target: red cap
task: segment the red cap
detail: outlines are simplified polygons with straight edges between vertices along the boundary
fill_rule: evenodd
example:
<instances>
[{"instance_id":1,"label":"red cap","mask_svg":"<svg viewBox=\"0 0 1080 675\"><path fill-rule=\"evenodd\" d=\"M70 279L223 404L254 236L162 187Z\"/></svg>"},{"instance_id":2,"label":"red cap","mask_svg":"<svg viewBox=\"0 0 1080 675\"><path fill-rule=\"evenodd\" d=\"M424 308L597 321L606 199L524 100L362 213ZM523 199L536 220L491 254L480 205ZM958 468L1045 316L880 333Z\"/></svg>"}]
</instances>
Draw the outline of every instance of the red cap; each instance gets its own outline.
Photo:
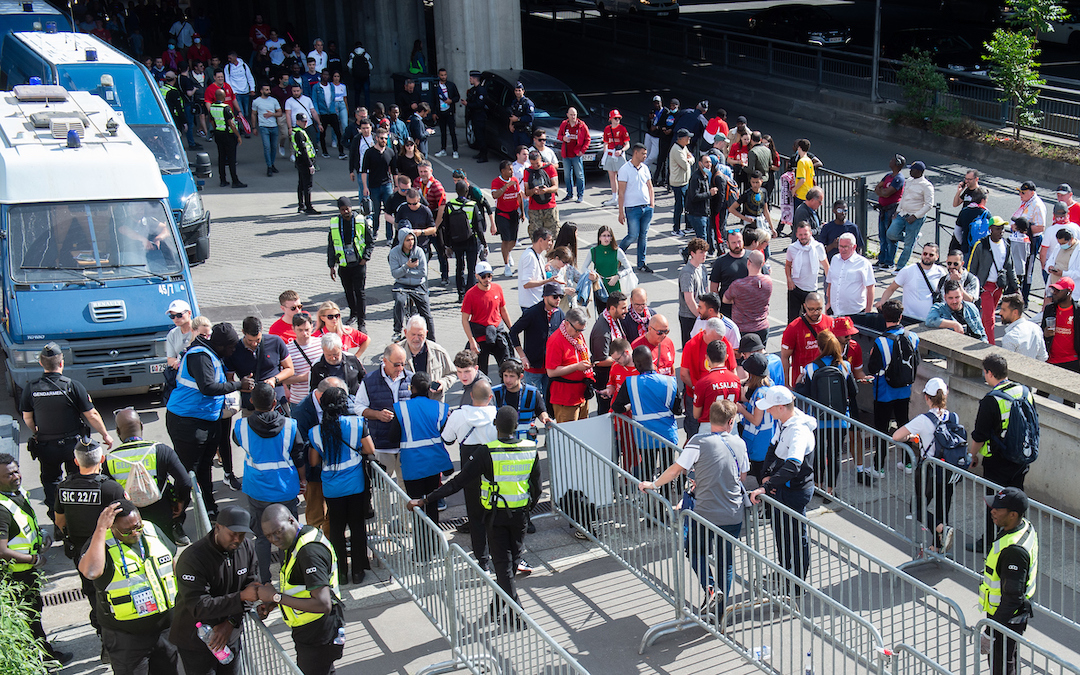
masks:
<instances>
[{"instance_id":1,"label":"red cap","mask_svg":"<svg viewBox=\"0 0 1080 675\"><path fill-rule=\"evenodd\" d=\"M1070 277L1064 277L1055 283L1050 285L1051 289L1067 291L1071 293L1075 290L1075 283Z\"/></svg>"},{"instance_id":2,"label":"red cap","mask_svg":"<svg viewBox=\"0 0 1080 675\"><path fill-rule=\"evenodd\" d=\"M846 316L843 316L834 318L832 330L833 334L838 337L844 337L858 334L858 331L855 327L851 318Z\"/></svg>"},{"instance_id":3,"label":"red cap","mask_svg":"<svg viewBox=\"0 0 1080 675\"><path fill-rule=\"evenodd\" d=\"M611 119L617 117L621 119L622 117L621 113L616 109L614 109L610 111L609 115L609 119Z\"/></svg>"}]
</instances>

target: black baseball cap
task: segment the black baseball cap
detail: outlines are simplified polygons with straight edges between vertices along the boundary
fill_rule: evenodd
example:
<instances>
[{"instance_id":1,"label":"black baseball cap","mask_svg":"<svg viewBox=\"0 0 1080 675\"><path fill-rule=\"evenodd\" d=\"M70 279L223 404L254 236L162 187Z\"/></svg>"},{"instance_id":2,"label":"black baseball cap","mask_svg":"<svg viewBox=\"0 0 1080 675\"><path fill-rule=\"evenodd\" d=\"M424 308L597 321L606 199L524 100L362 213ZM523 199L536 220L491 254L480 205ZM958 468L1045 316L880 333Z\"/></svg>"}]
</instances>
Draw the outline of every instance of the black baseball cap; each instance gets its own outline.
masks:
<instances>
[{"instance_id":1,"label":"black baseball cap","mask_svg":"<svg viewBox=\"0 0 1080 675\"><path fill-rule=\"evenodd\" d=\"M1028 498L1024 492L1018 488L1014 487L1006 487L991 496L983 497L990 508L1002 508L1007 510L1016 512L1022 515L1027 511L1029 503Z\"/></svg>"},{"instance_id":2,"label":"black baseball cap","mask_svg":"<svg viewBox=\"0 0 1080 675\"><path fill-rule=\"evenodd\" d=\"M242 533L252 533L250 526L251 517L247 510L241 507L235 506L228 506L221 509L218 514L216 522L233 532Z\"/></svg>"},{"instance_id":3,"label":"black baseball cap","mask_svg":"<svg viewBox=\"0 0 1080 675\"><path fill-rule=\"evenodd\" d=\"M62 355L62 351L58 344L54 342L48 342L42 349L38 357L53 357Z\"/></svg>"},{"instance_id":4,"label":"black baseball cap","mask_svg":"<svg viewBox=\"0 0 1080 675\"><path fill-rule=\"evenodd\" d=\"M1020 186L1019 191L1028 190L1035 191L1036 189L1036 184L1032 181L1024 181Z\"/></svg>"}]
</instances>

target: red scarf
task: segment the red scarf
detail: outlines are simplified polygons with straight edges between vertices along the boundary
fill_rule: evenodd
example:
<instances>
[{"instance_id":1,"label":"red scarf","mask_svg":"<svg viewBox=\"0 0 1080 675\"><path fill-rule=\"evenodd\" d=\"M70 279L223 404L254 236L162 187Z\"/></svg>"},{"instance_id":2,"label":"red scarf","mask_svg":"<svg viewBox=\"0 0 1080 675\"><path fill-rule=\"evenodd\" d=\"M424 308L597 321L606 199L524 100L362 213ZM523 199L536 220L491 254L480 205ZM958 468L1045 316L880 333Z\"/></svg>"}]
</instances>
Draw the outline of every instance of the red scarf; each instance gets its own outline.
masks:
<instances>
[{"instance_id":1,"label":"red scarf","mask_svg":"<svg viewBox=\"0 0 1080 675\"><path fill-rule=\"evenodd\" d=\"M575 348L577 358L577 362L591 362L588 347L582 333L578 333L577 337L571 337L567 329L567 320L560 324L559 330L568 343ZM592 375L591 368L584 373L587 377Z\"/></svg>"},{"instance_id":2,"label":"red scarf","mask_svg":"<svg viewBox=\"0 0 1080 675\"><path fill-rule=\"evenodd\" d=\"M647 307L643 313L639 314L631 308L629 314L632 320L637 324L638 334L636 337L640 337L646 334L648 329L648 324L653 313L650 308Z\"/></svg>"},{"instance_id":3,"label":"red scarf","mask_svg":"<svg viewBox=\"0 0 1080 675\"><path fill-rule=\"evenodd\" d=\"M618 339L622 339L625 337L619 322L614 320L610 315L609 311L606 308L602 313L602 315L610 327L611 337L612 340Z\"/></svg>"}]
</instances>

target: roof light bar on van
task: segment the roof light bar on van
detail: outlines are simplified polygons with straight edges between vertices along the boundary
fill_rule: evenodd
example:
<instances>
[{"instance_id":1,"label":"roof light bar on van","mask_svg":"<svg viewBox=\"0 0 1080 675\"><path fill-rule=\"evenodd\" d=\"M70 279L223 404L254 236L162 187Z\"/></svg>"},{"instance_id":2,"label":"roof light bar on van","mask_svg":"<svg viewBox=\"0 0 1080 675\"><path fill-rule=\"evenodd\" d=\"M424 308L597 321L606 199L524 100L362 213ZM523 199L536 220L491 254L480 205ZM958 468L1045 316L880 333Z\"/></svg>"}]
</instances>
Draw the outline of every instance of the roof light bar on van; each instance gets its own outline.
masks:
<instances>
[{"instance_id":1,"label":"roof light bar on van","mask_svg":"<svg viewBox=\"0 0 1080 675\"><path fill-rule=\"evenodd\" d=\"M21 102L63 102L68 100L68 93L62 86L56 85L45 85L38 84L34 85L16 85L13 90L17 101Z\"/></svg>"}]
</instances>

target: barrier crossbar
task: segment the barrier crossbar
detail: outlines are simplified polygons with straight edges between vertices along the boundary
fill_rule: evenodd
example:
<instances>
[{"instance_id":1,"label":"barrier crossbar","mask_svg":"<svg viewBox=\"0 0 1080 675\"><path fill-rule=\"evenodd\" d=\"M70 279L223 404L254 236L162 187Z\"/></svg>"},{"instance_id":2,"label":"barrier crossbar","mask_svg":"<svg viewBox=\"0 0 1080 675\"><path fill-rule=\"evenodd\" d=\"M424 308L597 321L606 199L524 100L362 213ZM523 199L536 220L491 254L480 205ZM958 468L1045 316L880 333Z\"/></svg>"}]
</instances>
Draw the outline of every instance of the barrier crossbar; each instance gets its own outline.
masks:
<instances>
[{"instance_id":1,"label":"barrier crossbar","mask_svg":"<svg viewBox=\"0 0 1080 675\"><path fill-rule=\"evenodd\" d=\"M194 517L194 526L197 540L205 537L211 530L211 525L202 492L193 470L188 472L192 487L192 498Z\"/></svg>"},{"instance_id":2,"label":"barrier crossbar","mask_svg":"<svg viewBox=\"0 0 1080 675\"><path fill-rule=\"evenodd\" d=\"M244 615L242 645L239 670L240 675L303 675L301 671L266 625L259 619L254 610Z\"/></svg>"},{"instance_id":3,"label":"barrier crossbar","mask_svg":"<svg viewBox=\"0 0 1080 675\"><path fill-rule=\"evenodd\" d=\"M1049 650L1034 644L1016 632L992 620L985 618L975 624L976 638L973 642L975 656L973 674L995 673L995 655L992 650L990 655L980 655L980 635L985 632L993 636L1016 643L1016 672L1028 672L1049 675L1080 675L1080 667L1063 659ZM1006 672L1003 667L1000 672Z\"/></svg>"},{"instance_id":4,"label":"barrier crossbar","mask_svg":"<svg viewBox=\"0 0 1080 675\"><path fill-rule=\"evenodd\" d=\"M953 672L930 659L920 652L909 645L901 643L894 646L891 651L892 675L953 675Z\"/></svg>"}]
</instances>

